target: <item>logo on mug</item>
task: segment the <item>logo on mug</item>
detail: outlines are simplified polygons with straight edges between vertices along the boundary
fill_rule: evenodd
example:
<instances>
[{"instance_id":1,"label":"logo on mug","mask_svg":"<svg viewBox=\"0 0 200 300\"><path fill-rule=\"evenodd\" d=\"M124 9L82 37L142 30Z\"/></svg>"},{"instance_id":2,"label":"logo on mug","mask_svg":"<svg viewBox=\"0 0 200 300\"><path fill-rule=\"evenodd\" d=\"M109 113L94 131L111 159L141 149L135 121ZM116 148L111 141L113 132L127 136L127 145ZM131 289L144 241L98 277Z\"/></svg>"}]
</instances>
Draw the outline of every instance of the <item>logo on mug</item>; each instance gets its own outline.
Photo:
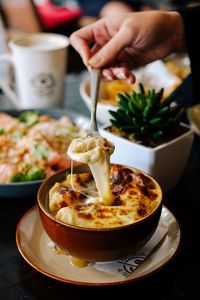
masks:
<instances>
[{"instance_id":1,"label":"logo on mug","mask_svg":"<svg viewBox=\"0 0 200 300\"><path fill-rule=\"evenodd\" d=\"M47 96L52 93L55 86L55 79L52 73L40 73L36 75L31 79L31 83L34 89L35 93L39 96Z\"/></svg>"}]
</instances>

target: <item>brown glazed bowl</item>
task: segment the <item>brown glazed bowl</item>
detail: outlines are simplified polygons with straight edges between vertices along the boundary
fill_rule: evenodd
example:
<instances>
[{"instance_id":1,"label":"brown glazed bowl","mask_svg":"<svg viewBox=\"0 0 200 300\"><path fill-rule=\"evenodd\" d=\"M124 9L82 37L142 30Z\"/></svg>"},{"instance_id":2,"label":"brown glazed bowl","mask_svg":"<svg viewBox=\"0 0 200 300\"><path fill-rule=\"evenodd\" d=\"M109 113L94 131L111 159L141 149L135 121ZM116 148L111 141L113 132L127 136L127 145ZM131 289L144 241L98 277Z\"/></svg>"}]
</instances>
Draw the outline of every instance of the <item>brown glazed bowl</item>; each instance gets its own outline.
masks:
<instances>
[{"instance_id":1,"label":"brown glazed bowl","mask_svg":"<svg viewBox=\"0 0 200 300\"><path fill-rule=\"evenodd\" d=\"M84 228L61 222L54 217L48 210L49 192L54 183L64 181L67 174L72 171L69 169L64 169L47 178L42 184L39 189L37 197L41 221L46 232L50 238L60 249L65 251L69 255L82 259L89 262L93 262L110 261L115 260L134 252L140 248L151 238L157 227L160 218L162 206L162 193L159 184L154 180L157 185L160 192L160 202L156 209L151 214L140 220L132 224L126 225L120 227L105 229ZM89 170L88 166L76 166L73 171L76 173L88 172Z\"/></svg>"}]
</instances>

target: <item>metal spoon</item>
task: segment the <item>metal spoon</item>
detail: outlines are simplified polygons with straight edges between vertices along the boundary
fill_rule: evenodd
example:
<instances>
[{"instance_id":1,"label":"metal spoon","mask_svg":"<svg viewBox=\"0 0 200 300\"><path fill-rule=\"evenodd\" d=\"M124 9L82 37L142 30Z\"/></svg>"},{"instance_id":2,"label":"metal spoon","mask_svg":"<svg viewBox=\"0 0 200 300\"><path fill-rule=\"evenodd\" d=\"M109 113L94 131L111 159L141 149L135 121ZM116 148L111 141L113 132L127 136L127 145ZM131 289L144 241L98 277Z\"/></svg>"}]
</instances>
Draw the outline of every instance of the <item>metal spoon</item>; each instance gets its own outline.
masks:
<instances>
[{"instance_id":1,"label":"metal spoon","mask_svg":"<svg viewBox=\"0 0 200 300\"><path fill-rule=\"evenodd\" d=\"M89 128L90 134L98 134L98 128L96 118L96 111L98 99L99 91L99 87L100 83L101 73L100 69L96 69L92 68L90 70L90 89L91 107L91 111L90 126Z\"/></svg>"}]
</instances>

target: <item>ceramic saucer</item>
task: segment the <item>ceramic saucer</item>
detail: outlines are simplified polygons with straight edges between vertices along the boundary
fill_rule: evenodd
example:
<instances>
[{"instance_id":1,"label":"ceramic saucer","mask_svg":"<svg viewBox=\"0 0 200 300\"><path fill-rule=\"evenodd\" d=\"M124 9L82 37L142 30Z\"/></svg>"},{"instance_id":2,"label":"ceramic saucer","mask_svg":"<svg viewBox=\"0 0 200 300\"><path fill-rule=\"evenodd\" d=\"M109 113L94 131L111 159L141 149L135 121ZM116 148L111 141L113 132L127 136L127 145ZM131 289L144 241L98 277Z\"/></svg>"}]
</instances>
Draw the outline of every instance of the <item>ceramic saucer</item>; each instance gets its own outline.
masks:
<instances>
[{"instance_id":1,"label":"ceramic saucer","mask_svg":"<svg viewBox=\"0 0 200 300\"><path fill-rule=\"evenodd\" d=\"M53 244L45 232L41 223L37 205L36 205L28 210L21 219L17 227L16 234L16 242L19 251L25 260L34 268L45 275L60 281L73 284L82 285L101 286L121 284L138 280L148 276L164 267L175 255L179 247L180 241L180 228L178 223L173 214L163 205L160 221L158 226L168 226L168 232L164 240L146 260L130 275L126 278L122 278L116 275L112 275L95 269L94 266L90 265L84 268L79 268L71 265L69 256L62 254L56 254L55 249L49 245Z\"/></svg>"}]
</instances>

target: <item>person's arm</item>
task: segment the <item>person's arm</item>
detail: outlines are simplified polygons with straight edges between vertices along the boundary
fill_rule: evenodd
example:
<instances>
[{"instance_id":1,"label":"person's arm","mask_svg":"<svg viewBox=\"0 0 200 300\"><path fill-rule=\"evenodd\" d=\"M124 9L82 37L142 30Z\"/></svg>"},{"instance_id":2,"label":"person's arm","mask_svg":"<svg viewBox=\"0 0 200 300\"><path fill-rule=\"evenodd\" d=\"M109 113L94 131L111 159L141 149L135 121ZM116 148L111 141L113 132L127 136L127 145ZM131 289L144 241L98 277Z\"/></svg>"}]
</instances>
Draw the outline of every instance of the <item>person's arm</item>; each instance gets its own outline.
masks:
<instances>
[{"instance_id":1,"label":"person's arm","mask_svg":"<svg viewBox=\"0 0 200 300\"><path fill-rule=\"evenodd\" d=\"M195 6L197 7L193 7L182 10L178 10L181 15L183 20L184 26L186 43L187 49L191 64L192 77L193 85L193 97L198 99L199 101L200 99L200 86L199 88L200 80L200 47L198 29L200 26L200 6Z\"/></svg>"}]
</instances>

